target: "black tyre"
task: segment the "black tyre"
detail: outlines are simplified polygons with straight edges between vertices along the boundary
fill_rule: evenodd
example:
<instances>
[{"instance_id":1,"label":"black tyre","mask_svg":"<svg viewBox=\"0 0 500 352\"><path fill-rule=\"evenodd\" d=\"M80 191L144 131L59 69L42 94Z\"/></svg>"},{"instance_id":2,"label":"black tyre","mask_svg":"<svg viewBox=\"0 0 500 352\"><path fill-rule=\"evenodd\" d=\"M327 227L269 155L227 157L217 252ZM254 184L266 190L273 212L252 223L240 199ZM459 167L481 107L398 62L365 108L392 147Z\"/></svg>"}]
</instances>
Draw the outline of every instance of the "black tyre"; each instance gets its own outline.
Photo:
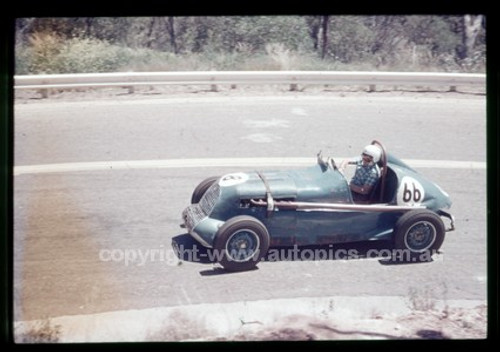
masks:
<instances>
[{"instance_id":1,"label":"black tyre","mask_svg":"<svg viewBox=\"0 0 500 352\"><path fill-rule=\"evenodd\" d=\"M395 230L394 244L396 249L404 250L402 253L406 255L401 258L412 261L430 261L432 256L441 246L444 240L445 228L444 224L440 216L433 212L428 210L423 209L410 211L401 216L396 223Z\"/></svg>"},{"instance_id":2,"label":"black tyre","mask_svg":"<svg viewBox=\"0 0 500 352\"><path fill-rule=\"evenodd\" d=\"M228 271L242 271L249 270L255 267L266 254L269 248L270 238L266 227L258 220L250 216L237 216L225 222L217 232L214 247L217 252L220 264Z\"/></svg>"},{"instance_id":3,"label":"black tyre","mask_svg":"<svg viewBox=\"0 0 500 352\"><path fill-rule=\"evenodd\" d=\"M214 176L206 179L201 182L195 189L192 194L191 200L191 204L195 204L199 202L202 197L211 185L216 182L219 178L218 176Z\"/></svg>"}]
</instances>

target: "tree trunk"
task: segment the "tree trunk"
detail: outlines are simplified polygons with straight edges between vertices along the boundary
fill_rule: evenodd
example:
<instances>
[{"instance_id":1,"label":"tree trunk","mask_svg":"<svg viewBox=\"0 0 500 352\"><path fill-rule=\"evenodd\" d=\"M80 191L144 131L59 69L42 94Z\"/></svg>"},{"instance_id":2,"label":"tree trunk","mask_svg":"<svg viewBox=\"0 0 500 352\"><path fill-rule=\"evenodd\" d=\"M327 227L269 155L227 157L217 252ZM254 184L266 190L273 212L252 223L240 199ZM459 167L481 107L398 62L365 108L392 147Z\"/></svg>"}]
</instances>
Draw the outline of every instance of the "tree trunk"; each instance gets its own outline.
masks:
<instances>
[{"instance_id":1,"label":"tree trunk","mask_svg":"<svg viewBox=\"0 0 500 352\"><path fill-rule=\"evenodd\" d=\"M315 15L308 23L309 29L309 34L313 42L313 48L315 52L317 52L319 48L319 35L321 22L320 18L317 22L316 17Z\"/></svg>"},{"instance_id":2,"label":"tree trunk","mask_svg":"<svg viewBox=\"0 0 500 352\"><path fill-rule=\"evenodd\" d=\"M150 21L149 27L147 35L147 40L146 47L151 49L154 40L152 36L155 23L155 17L152 17Z\"/></svg>"},{"instance_id":3,"label":"tree trunk","mask_svg":"<svg viewBox=\"0 0 500 352\"><path fill-rule=\"evenodd\" d=\"M328 46L328 32L329 16L323 16L322 27L322 52L321 56L323 60L324 59L326 55Z\"/></svg>"},{"instance_id":4,"label":"tree trunk","mask_svg":"<svg viewBox=\"0 0 500 352\"><path fill-rule=\"evenodd\" d=\"M94 20L94 18L92 17L88 17L86 18L85 19L85 30L84 34L86 38L91 37L92 33L92 28Z\"/></svg>"},{"instance_id":5,"label":"tree trunk","mask_svg":"<svg viewBox=\"0 0 500 352\"><path fill-rule=\"evenodd\" d=\"M166 20L167 24L167 30L169 34L170 38L170 44L175 54L178 54L178 50L176 42L176 37L174 25L174 17L169 16Z\"/></svg>"},{"instance_id":6,"label":"tree trunk","mask_svg":"<svg viewBox=\"0 0 500 352\"><path fill-rule=\"evenodd\" d=\"M474 15L465 15L463 19L464 24L463 39L463 43L465 51L464 58L468 58L472 55L475 44L476 39L481 29L482 19L482 15L472 16Z\"/></svg>"}]
</instances>

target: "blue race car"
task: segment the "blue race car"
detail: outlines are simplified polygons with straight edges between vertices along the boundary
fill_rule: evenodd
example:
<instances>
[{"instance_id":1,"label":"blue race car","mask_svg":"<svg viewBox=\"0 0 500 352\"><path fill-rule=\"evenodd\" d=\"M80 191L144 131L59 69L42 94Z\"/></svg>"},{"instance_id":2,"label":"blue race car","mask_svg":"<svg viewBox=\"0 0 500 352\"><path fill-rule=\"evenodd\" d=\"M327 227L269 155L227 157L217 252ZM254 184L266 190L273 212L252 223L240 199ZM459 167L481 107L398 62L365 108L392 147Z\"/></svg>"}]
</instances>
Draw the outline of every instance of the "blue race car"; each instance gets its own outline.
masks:
<instances>
[{"instance_id":1,"label":"blue race car","mask_svg":"<svg viewBox=\"0 0 500 352\"><path fill-rule=\"evenodd\" d=\"M207 178L198 185L192 193L191 204L182 212L183 226L201 245L219 253L214 256L227 271L239 271L253 269L272 246L321 245L373 240L391 240L396 250L400 250L407 254L407 260L413 261L417 258L430 258L443 244L445 232L454 230L454 217L444 210L451 206L449 195L436 184L430 181L393 155L387 153L385 148L379 141L373 141L381 150L380 159L377 163L380 171L380 176L370 195L369 200L363 204L355 203L346 177L331 157L325 160L319 152L316 165L304 169L260 172L240 172ZM446 229L443 218L447 218L451 225Z\"/></svg>"}]
</instances>

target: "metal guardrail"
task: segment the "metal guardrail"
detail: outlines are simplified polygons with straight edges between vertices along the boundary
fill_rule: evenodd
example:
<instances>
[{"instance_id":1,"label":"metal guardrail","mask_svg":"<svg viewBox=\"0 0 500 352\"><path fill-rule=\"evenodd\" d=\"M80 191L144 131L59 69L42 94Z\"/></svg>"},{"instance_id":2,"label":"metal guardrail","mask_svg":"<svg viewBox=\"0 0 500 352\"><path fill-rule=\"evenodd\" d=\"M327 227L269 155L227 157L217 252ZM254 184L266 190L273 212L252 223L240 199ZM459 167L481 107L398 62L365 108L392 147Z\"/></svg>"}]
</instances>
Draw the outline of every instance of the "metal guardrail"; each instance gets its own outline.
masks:
<instances>
[{"instance_id":1,"label":"metal guardrail","mask_svg":"<svg viewBox=\"0 0 500 352\"><path fill-rule=\"evenodd\" d=\"M228 84L232 85L241 84L290 84L292 90L298 84L358 85L367 85L374 91L376 85L405 86L449 86L451 90L455 90L458 85L486 86L486 74L423 72L372 72L338 71L191 71L189 72L131 72L35 75L14 75L14 89L47 89L54 88L61 89L122 86L127 87L150 85L211 85Z\"/></svg>"}]
</instances>

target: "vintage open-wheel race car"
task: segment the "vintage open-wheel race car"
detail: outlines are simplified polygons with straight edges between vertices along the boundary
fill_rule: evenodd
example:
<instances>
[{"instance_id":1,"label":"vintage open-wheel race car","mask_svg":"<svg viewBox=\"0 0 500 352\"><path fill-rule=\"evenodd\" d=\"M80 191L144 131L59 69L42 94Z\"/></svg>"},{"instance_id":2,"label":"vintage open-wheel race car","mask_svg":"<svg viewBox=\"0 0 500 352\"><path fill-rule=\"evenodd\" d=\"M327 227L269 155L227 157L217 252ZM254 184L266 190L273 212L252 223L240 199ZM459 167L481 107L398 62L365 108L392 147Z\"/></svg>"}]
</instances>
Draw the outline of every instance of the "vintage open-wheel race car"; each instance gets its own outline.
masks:
<instances>
[{"instance_id":1,"label":"vintage open-wheel race car","mask_svg":"<svg viewBox=\"0 0 500 352\"><path fill-rule=\"evenodd\" d=\"M272 246L321 245L374 240L389 240L406 260L415 261L431 257L441 246L444 240L445 232L454 230L454 217L444 210L451 206L450 196L436 184L428 180L401 160L386 152L386 148L379 141L372 141L382 150L379 162L380 177L367 202L360 204L354 202L347 178L332 158L324 159L319 152L316 165L307 168L278 171L237 172L205 179L192 191L191 204L182 213L183 225L191 236L203 246L219 253L213 257L228 271L239 271L253 269ZM449 220L449 227L445 226L443 218Z\"/></svg>"}]
</instances>

